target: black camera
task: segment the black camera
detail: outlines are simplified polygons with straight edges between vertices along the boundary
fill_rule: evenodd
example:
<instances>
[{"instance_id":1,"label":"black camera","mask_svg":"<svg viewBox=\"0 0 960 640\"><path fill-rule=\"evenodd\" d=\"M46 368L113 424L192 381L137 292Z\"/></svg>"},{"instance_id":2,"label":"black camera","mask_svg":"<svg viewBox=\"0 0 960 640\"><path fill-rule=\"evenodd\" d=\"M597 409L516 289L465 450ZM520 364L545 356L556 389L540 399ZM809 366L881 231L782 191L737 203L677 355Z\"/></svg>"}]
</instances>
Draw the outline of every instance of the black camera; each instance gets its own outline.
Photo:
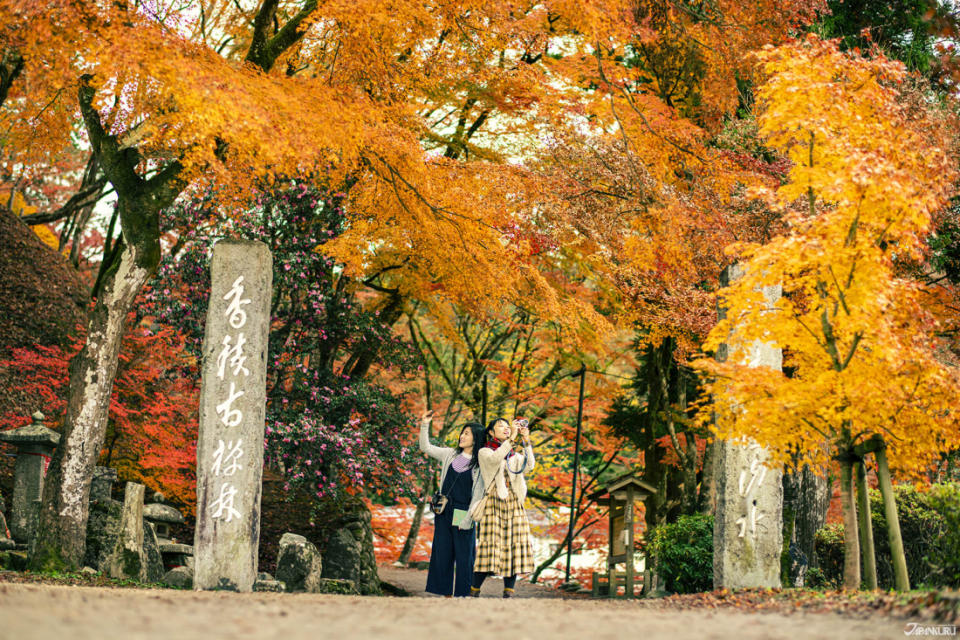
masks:
<instances>
[{"instance_id":1,"label":"black camera","mask_svg":"<svg viewBox=\"0 0 960 640\"><path fill-rule=\"evenodd\" d=\"M429 505L432 512L437 515L441 514L444 510L448 502L448 497L439 492L437 492L430 498Z\"/></svg>"}]
</instances>

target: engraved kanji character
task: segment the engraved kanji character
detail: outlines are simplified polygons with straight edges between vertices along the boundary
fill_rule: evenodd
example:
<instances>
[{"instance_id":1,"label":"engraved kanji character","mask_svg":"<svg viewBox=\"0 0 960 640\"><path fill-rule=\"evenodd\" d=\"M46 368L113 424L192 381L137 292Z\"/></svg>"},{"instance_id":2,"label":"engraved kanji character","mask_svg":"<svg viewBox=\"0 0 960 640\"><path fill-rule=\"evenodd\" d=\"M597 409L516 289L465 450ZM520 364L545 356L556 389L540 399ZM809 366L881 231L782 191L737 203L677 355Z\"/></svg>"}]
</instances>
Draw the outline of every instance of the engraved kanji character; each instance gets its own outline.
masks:
<instances>
[{"instance_id":1,"label":"engraved kanji character","mask_svg":"<svg viewBox=\"0 0 960 640\"><path fill-rule=\"evenodd\" d=\"M249 371L243 366L247 356L243 355L243 347L246 342L243 332L239 333L235 344L231 345L231 335L225 335L223 341L221 351L217 359L217 377L222 380L228 363L234 376L238 375L242 372L245 376L249 376Z\"/></svg>"},{"instance_id":2,"label":"engraved kanji character","mask_svg":"<svg viewBox=\"0 0 960 640\"><path fill-rule=\"evenodd\" d=\"M239 461L243 454L242 443L240 440L235 441L228 441L225 446L225 442L221 439L213 455L214 459L212 470L214 475L233 476L242 466Z\"/></svg>"},{"instance_id":3,"label":"engraved kanji character","mask_svg":"<svg viewBox=\"0 0 960 640\"><path fill-rule=\"evenodd\" d=\"M230 409L232 402L244 394L244 391L235 391L235 384L231 381L227 400L216 406L216 412L220 415L221 421L225 426L232 427L236 426L242 421L243 417L242 412L238 409Z\"/></svg>"},{"instance_id":4,"label":"engraved kanji character","mask_svg":"<svg viewBox=\"0 0 960 640\"><path fill-rule=\"evenodd\" d=\"M224 483L220 488L220 493L218 498L210 505L211 517L215 519L226 517L226 522L230 522L235 517L239 519L241 515L238 510L234 508L234 499L238 491L232 484Z\"/></svg>"},{"instance_id":5,"label":"engraved kanji character","mask_svg":"<svg viewBox=\"0 0 960 640\"><path fill-rule=\"evenodd\" d=\"M246 314L241 307L246 304L250 304L251 300L242 298L244 288L242 287L243 277L241 274L234 282L230 290L224 295L223 300L231 300L225 313L228 318L230 326L236 329L243 327L246 321Z\"/></svg>"}]
</instances>

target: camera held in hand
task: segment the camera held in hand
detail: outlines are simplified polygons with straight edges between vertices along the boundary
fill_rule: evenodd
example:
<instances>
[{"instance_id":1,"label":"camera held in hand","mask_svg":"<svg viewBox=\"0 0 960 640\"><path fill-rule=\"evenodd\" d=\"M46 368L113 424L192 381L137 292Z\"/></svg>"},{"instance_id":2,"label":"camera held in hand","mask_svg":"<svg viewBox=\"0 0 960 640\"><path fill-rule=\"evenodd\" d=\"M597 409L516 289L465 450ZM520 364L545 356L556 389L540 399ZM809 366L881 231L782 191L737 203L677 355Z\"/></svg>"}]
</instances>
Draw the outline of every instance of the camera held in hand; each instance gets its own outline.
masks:
<instances>
[{"instance_id":1,"label":"camera held in hand","mask_svg":"<svg viewBox=\"0 0 960 640\"><path fill-rule=\"evenodd\" d=\"M525 418L516 418L515 421L518 425L517 431L513 439L515 443L519 445L523 443L523 436L521 433L521 429L528 427L529 420Z\"/></svg>"}]
</instances>

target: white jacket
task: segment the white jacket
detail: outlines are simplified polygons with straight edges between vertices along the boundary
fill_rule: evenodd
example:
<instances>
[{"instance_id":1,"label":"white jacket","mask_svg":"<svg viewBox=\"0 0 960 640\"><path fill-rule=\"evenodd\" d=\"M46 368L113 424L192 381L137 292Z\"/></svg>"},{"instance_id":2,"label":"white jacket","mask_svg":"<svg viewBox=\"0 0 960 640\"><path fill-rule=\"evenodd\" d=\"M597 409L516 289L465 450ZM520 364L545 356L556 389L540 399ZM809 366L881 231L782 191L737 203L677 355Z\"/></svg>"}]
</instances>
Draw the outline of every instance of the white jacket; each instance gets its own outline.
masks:
<instances>
[{"instance_id":1,"label":"white jacket","mask_svg":"<svg viewBox=\"0 0 960 640\"><path fill-rule=\"evenodd\" d=\"M496 485L497 495L502 499L507 499L507 482L504 475L509 476L510 487L522 506L527 494L527 489L524 476L535 468L535 460L532 445L527 445L524 450L526 455L526 466L524 466L524 456L519 454L506 459L512 448L512 441L504 441L497 450L485 446L478 453L481 474L484 489L493 481ZM509 466L509 473L505 472Z\"/></svg>"}]
</instances>

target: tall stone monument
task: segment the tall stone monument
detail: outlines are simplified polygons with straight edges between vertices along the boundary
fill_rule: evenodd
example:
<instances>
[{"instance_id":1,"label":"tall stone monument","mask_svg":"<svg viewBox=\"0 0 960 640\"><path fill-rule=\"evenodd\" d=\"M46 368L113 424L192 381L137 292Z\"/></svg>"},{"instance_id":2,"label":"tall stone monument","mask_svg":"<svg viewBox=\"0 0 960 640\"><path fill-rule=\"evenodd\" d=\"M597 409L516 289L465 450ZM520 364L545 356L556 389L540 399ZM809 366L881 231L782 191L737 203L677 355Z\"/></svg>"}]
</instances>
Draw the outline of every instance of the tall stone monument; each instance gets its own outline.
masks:
<instances>
[{"instance_id":1,"label":"tall stone monument","mask_svg":"<svg viewBox=\"0 0 960 640\"><path fill-rule=\"evenodd\" d=\"M781 587L782 508L783 502L782 473L766 467L763 463L767 456L766 451L756 442L735 444L718 440L714 468L717 498L714 531L714 589L777 588ZM735 358L751 367L768 367L777 371L782 370L782 353L780 347L757 341L746 352L730 353L724 344L718 351L717 359ZM721 276L721 286L725 286L741 277L744 273L739 265L731 265ZM767 304L770 308L781 297L781 285L774 285L762 289Z\"/></svg>"},{"instance_id":2,"label":"tall stone monument","mask_svg":"<svg viewBox=\"0 0 960 640\"><path fill-rule=\"evenodd\" d=\"M194 588L198 590L217 589L251 591L257 575L263 450L265 416L266 369L272 278L272 257L266 245L260 242L225 240L213 246L211 294L206 321L203 354L197 469L197 510L194 551L195 567Z\"/></svg>"}]
</instances>

